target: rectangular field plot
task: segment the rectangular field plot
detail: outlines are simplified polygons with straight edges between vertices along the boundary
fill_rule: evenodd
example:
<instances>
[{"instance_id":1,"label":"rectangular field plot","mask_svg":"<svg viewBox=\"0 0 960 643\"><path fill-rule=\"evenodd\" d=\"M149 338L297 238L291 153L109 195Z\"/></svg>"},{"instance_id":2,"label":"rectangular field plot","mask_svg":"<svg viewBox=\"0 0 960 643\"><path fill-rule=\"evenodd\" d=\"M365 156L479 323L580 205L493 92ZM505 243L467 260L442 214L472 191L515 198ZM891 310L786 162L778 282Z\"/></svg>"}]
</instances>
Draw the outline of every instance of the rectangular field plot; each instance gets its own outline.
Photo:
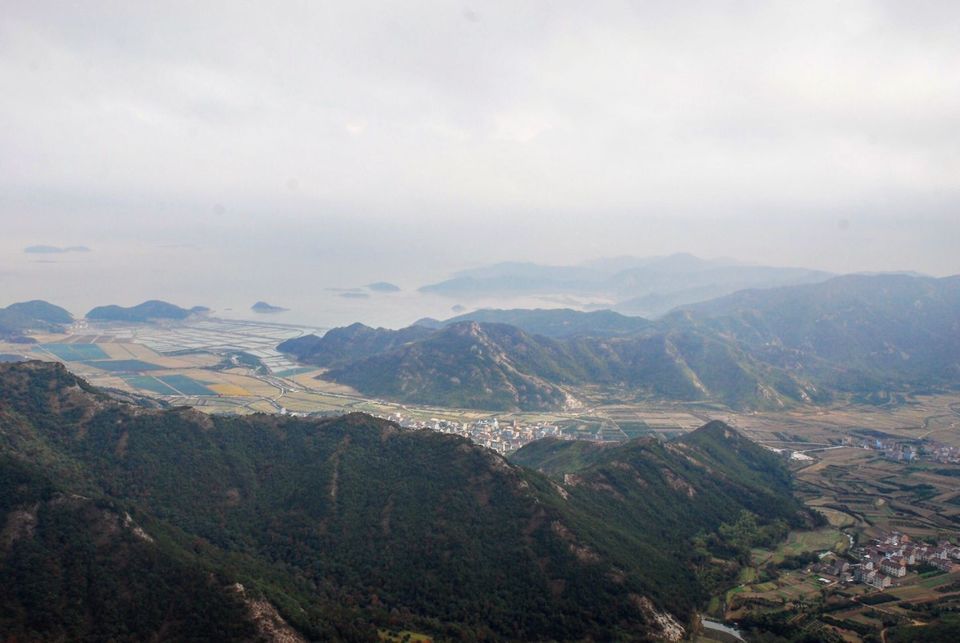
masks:
<instances>
[{"instance_id":1,"label":"rectangular field plot","mask_svg":"<svg viewBox=\"0 0 960 643\"><path fill-rule=\"evenodd\" d=\"M217 394L199 382L183 375L169 375L167 376L158 376L157 379L169 386L180 394L201 396Z\"/></svg>"},{"instance_id":2,"label":"rectangular field plot","mask_svg":"<svg viewBox=\"0 0 960 643\"><path fill-rule=\"evenodd\" d=\"M58 343L56 344L40 344L39 348L53 355L59 359L65 361L83 361L103 359L109 359L110 356L105 352L96 344L68 344Z\"/></svg>"},{"instance_id":3,"label":"rectangular field plot","mask_svg":"<svg viewBox=\"0 0 960 643\"><path fill-rule=\"evenodd\" d=\"M162 370L166 367L139 360L132 360L117 360L85 361L84 363L89 366L111 372L138 372Z\"/></svg>"},{"instance_id":4,"label":"rectangular field plot","mask_svg":"<svg viewBox=\"0 0 960 643\"><path fill-rule=\"evenodd\" d=\"M212 384L207 387L217 394L228 396L249 396L252 394L248 390L235 384L227 383L220 383L216 384Z\"/></svg>"},{"instance_id":5,"label":"rectangular field plot","mask_svg":"<svg viewBox=\"0 0 960 643\"><path fill-rule=\"evenodd\" d=\"M273 374L279 377L289 377L318 370L316 367L296 367L298 368L293 368L276 372Z\"/></svg>"},{"instance_id":6,"label":"rectangular field plot","mask_svg":"<svg viewBox=\"0 0 960 643\"><path fill-rule=\"evenodd\" d=\"M128 376L123 378L126 383L133 388L151 392L156 394L165 395L177 395L176 391L163 382L152 376Z\"/></svg>"},{"instance_id":7,"label":"rectangular field plot","mask_svg":"<svg viewBox=\"0 0 960 643\"><path fill-rule=\"evenodd\" d=\"M645 422L641 420L637 421L625 421L617 420L617 423L622 432L626 435L629 440L647 434L651 432L651 427Z\"/></svg>"}]
</instances>

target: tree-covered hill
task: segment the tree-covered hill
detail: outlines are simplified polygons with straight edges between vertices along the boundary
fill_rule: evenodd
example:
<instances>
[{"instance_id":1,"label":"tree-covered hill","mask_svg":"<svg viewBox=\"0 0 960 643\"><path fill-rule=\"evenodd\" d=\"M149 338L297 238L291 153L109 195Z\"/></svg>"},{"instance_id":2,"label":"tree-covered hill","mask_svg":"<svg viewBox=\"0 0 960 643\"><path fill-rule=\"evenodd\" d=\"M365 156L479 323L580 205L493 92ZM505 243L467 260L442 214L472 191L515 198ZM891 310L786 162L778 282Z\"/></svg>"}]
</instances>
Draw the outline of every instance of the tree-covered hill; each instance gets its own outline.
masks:
<instances>
[{"instance_id":1,"label":"tree-covered hill","mask_svg":"<svg viewBox=\"0 0 960 643\"><path fill-rule=\"evenodd\" d=\"M258 630L239 594L229 591L227 579L191 565L185 551L175 557L159 546L112 502L62 491L38 466L8 453L0 454L0 515L3 519L0 537L0 630L7 640L145 640L151 633L167 640L255 640Z\"/></svg>"},{"instance_id":2,"label":"tree-covered hill","mask_svg":"<svg viewBox=\"0 0 960 643\"><path fill-rule=\"evenodd\" d=\"M311 639L374 640L378 629L422 631L438 638L592 640L641 639L678 636L707 595L691 540L748 510L763 524L798 524L807 518L790 496L787 472L778 460L727 428L706 427L704 437L663 445L641 441L604 451L604 459L566 479L551 479L455 436L400 429L397 425L358 414L318 421L275 416L211 417L186 409L151 411L114 402L53 363L0 364L0 530L4 535L0 556L0 573L18 581L3 583L0 629L27 639L71 638L108 633L118 639L180 638L176 632L222 627L223 639L242 639L264 628L251 614L276 609L275 620ZM143 600L145 613L129 618L128 606ZM207 615L203 625L192 625L199 612Z\"/></svg>"},{"instance_id":3,"label":"tree-covered hill","mask_svg":"<svg viewBox=\"0 0 960 643\"><path fill-rule=\"evenodd\" d=\"M158 300L149 300L137 305L129 307L123 307L116 305L97 306L87 313L86 318L91 320L104 321L143 322L162 319L177 320L185 319L194 314L206 312L207 308L199 306L188 309L166 302Z\"/></svg>"},{"instance_id":4,"label":"tree-covered hill","mask_svg":"<svg viewBox=\"0 0 960 643\"><path fill-rule=\"evenodd\" d=\"M324 367L335 366L395 349L413 341L422 339L432 334L430 330L417 326L413 326L395 331L382 328L372 328L359 323L355 323L350 326L332 329L320 337L311 334L287 340L278 345L279 351L295 355L302 362Z\"/></svg>"},{"instance_id":5,"label":"tree-covered hill","mask_svg":"<svg viewBox=\"0 0 960 643\"><path fill-rule=\"evenodd\" d=\"M532 410L557 409L577 404L574 387L592 384L624 389L635 397L691 401L714 400L736 407L771 407L817 394L807 384L756 360L736 344L717 336L694 329L666 330L653 329L625 337L576 336L561 338L532 335L512 325L463 321L436 330L417 325L398 331L351 327L332 330L321 338L311 336L283 343L278 347L302 361L332 367L322 377L352 386L366 395L391 398L407 402L499 410Z\"/></svg>"},{"instance_id":6,"label":"tree-covered hill","mask_svg":"<svg viewBox=\"0 0 960 643\"><path fill-rule=\"evenodd\" d=\"M437 403L451 406L498 409L540 409L561 408L571 400L561 386L579 375L571 370L575 367L561 345L547 338L531 337L513 326L462 322L434 332L416 326L408 328L430 333L425 339L405 344L393 350L346 363L330 370L328 377L357 388L367 394L423 403Z\"/></svg>"},{"instance_id":7,"label":"tree-covered hill","mask_svg":"<svg viewBox=\"0 0 960 643\"><path fill-rule=\"evenodd\" d=\"M613 391L621 398L720 403L736 409L772 409L801 404L824 404L838 395L885 399L892 393L956 388L960 382L960 277L937 279L899 275L840 277L816 284L748 291L678 310L655 322L607 314L566 311L480 311L466 315L475 321L451 321L417 325L397 331L353 326L284 343L280 348L300 360L332 368L322 376L354 387L363 393L409 402L499 410L560 408L576 401L578 387L591 386ZM516 324L493 323L485 320L509 321Z\"/></svg>"},{"instance_id":8,"label":"tree-covered hill","mask_svg":"<svg viewBox=\"0 0 960 643\"><path fill-rule=\"evenodd\" d=\"M23 333L27 331L62 332L65 326L73 323L73 317L69 312L62 308L41 300L34 300L16 303L0 309L0 338L4 338L17 340L23 337Z\"/></svg>"}]
</instances>

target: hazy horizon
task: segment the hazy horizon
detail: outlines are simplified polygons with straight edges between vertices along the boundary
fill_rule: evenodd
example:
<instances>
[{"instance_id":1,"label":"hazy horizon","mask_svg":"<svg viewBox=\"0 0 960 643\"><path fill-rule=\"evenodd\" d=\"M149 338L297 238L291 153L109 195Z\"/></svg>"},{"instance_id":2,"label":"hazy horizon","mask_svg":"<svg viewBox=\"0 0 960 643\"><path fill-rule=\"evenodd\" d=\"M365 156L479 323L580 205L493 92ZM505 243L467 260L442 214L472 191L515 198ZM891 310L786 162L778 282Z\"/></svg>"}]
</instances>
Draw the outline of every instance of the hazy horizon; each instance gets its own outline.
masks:
<instances>
[{"instance_id":1,"label":"hazy horizon","mask_svg":"<svg viewBox=\"0 0 960 643\"><path fill-rule=\"evenodd\" d=\"M375 310L361 302L327 301L326 290L391 280L409 292L464 268L505 261L569 265L603 257L666 255L682 252L776 266L799 266L836 272L915 271L940 277L960 272L955 243L960 236L960 5L946 2L768 3L560 3L551 5L412 3L390 8L376 3L166 4L9 2L0 25L0 200L0 292L6 302L35 297L62 303L79 315L96 304L163 298L185 305L248 306L258 299L327 316L312 323L352 321L395 323L420 316L414 311ZM26 255L25 246L89 246L89 253ZM423 315L439 313L442 301L419 300Z\"/></svg>"},{"instance_id":2,"label":"hazy horizon","mask_svg":"<svg viewBox=\"0 0 960 643\"><path fill-rule=\"evenodd\" d=\"M24 248L8 253L0 274L5 284L1 306L38 297L64 307L79 318L95 306L109 304L134 305L148 299L164 299L182 306L204 305L214 308L214 315L322 327L358 322L400 328L422 317L448 318L462 311L485 307L562 307L583 308L584 301L561 295L520 295L509 297L481 297L460 299L418 292L417 288L454 276L459 269L468 269L500 262L467 262L447 272L436 268L408 271L373 267L355 273L353 281L332 270L311 272L311 267L324 265L323 257L306 253L301 256L287 252L279 266L255 247L237 248L169 244L158 246L139 246L58 253L27 253ZM263 315L252 312L249 307L258 299L290 309L281 315ZM401 287L399 293L378 293L365 288L376 281L387 281ZM119 280L114 275L116 265L130 266L137 278L133 279L129 268ZM306 289L296 277L308 272L315 286ZM352 290L364 292L368 297L359 299L341 297L341 293ZM209 273L197 274L196 265L216 267ZM738 261L738 257L706 257L702 259L727 259ZM754 262L741 262L750 265L768 265ZM815 267L781 265L777 267ZM231 272L244 278L232 278Z\"/></svg>"}]
</instances>

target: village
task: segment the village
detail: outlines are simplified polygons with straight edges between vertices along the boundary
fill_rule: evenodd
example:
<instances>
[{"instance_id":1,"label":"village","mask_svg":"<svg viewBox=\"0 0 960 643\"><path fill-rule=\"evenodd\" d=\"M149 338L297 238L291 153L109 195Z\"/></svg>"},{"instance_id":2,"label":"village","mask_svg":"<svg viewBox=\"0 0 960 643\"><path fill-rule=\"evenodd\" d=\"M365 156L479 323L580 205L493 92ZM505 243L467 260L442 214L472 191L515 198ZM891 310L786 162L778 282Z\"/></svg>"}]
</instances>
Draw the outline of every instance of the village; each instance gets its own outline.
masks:
<instances>
[{"instance_id":1,"label":"village","mask_svg":"<svg viewBox=\"0 0 960 643\"><path fill-rule=\"evenodd\" d=\"M910 574L924 574L937 571L947 573L960 571L960 548L948 541L942 541L936 545L913 540L910 536L897 532L885 532L866 545L854 548L849 552L858 562L851 562L847 559L829 554L823 555L819 564L815 566L815 571L824 575L819 579L823 584L842 583L862 583L881 590L900 583Z\"/></svg>"},{"instance_id":2,"label":"village","mask_svg":"<svg viewBox=\"0 0 960 643\"><path fill-rule=\"evenodd\" d=\"M913 441L908 441L892 439L868 438L859 439L847 437L844 440L845 446L850 446L879 451L887 458L895 461L906 462L911 462L915 460L923 460L941 463L960 463L960 448L929 440Z\"/></svg>"},{"instance_id":3,"label":"village","mask_svg":"<svg viewBox=\"0 0 960 643\"><path fill-rule=\"evenodd\" d=\"M474 422L461 422L432 418L428 421L405 418L396 412L383 418L397 423L404 428L433 430L438 432L463 436L480 445L502 454L510 453L533 441L547 437L556 437L564 439L574 439L565 435L557 425L542 423L531 425L522 425L516 420L501 424L496 417L480 419Z\"/></svg>"}]
</instances>

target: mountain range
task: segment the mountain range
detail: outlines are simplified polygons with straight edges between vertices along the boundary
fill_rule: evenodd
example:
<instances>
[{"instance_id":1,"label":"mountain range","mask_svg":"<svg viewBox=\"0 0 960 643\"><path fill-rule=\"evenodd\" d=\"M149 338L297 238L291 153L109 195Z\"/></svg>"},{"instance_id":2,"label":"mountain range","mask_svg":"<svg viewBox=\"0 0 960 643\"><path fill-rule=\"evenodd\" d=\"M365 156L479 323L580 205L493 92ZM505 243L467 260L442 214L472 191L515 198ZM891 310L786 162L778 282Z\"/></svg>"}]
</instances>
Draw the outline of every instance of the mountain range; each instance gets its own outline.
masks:
<instances>
[{"instance_id":1,"label":"mountain range","mask_svg":"<svg viewBox=\"0 0 960 643\"><path fill-rule=\"evenodd\" d=\"M830 386L845 388L871 387L948 386L960 382L960 275L939 279L901 275L862 276L850 275L811 285L764 290L749 290L672 312L663 323L680 328L691 326L733 339L765 361L794 372L801 371Z\"/></svg>"},{"instance_id":2,"label":"mountain range","mask_svg":"<svg viewBox=\"0 0 960 643\"><path fill-rule=\"evenodd\" d=\"M715 402L739 409L778 408L793 404L822 404L839 394L884 401L893 393L955 388L960 378L960 276L940 279L903 275L850 275L815 284L743 291L703 303L680 308L655 321L626 317L609 312L484 310L440 322L428 320L398 331L354 326L281 344L279 349L303 361L329 369L322 377L349 385L365 394L410 402L498 410L541 410L577 406L577 387L596 384L627 398Z\"/></svg>"},{"instance_id":3,"label":"mountain range","mask_svg":"<svg viewBox=\"0 0 960 643\"><path fill-rule=\"evenodd\" d=\"M443 321L430 318L419 319L414 325L437 329L464 321L472 321L484 323L496 323L512 325L528 333L557 338L585 335L596 337L629 335L652 327L653 323L641 317L629 316L609 310L582 312L567 308L560 309L483 309L461 314Z\"/></svg>"},{"instance_id":4,"label":"mountain range","mask_svg":"<svg viewBox=\"0 0 960 643\"><path fill-rule=\"evenodd\" d=\"M531 263L502 263L459 272L450 279L421 287L420 292L437 294L466 301L487 298L505 298L521 296L571 296L607 302L602 306L627 314L656 317L678 306L707 300L748 288L764 288L822 282L835 275L816 270L749 265L726 259L705 260L685 253L666 256L638 258L622 257L599 260L576 266L549 266Z\"/></svg>"},{"instance_id":5,"label":"mountain range","mask_svg":"<svg viewBox=\"0 0 960 643\"><path fill-rule=\"evenodd\" d=\"M731 583L737 571L731 548L722 526L748 517L758 538L774 540L814 520L792 496L792 480L782 460L718 421L669 443L643 438L582 457L575 443L535 443L517 452L512 462L456 436L406 429L359 413L321 421L259 414L245 417L208 416L185 408L155 411L116 402L54 363L28 362L0 367L0 631L19 640L196 640L377 640L385 632L414 631L439 639L502 640L677 640L690 630L718 578Z\"/></svg>"}]
</instances>

